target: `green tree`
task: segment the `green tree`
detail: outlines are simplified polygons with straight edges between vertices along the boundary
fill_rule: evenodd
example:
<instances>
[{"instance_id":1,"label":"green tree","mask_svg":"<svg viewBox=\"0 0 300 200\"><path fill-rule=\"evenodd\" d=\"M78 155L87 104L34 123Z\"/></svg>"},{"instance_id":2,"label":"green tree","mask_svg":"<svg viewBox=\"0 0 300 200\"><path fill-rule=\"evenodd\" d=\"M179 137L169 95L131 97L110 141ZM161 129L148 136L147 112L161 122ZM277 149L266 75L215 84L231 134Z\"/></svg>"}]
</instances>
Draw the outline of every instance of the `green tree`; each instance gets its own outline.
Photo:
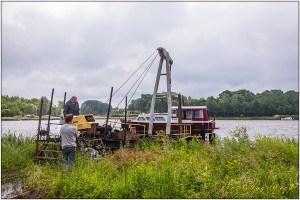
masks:
<instances>
[{"instance_id":1,"label":"green tree","mask_svg":"<svg viewBox=\"0 0 300 200\"><path fill-rule=\"evenodd\" d=\"M217 98L216 100L213 96L209 96L211 97L208 97L206 101L206 105L209 111L211 116L217 116L219 114L218 111L219 113L218 108L218 103Z\"/></svg>"},{"instance_id":2,"label":"green tree","mask_svg":"<svg viewBox=\"0 0 300 200\"><path fill-rule=\"evenodd\" d=\"M223 116L227 117L236 116L262 116L285 115L298 115L299 111L299 93L292 90L285 92L278 90L267 90L261 93L254 94L248 90L243 89L236 91L232 91L226 90L219 94L217 98L212 97L196 99L193 99L189 96L188 98L183 95L182 102L185 105L201 106L205 104L208 108L211 116ZM22 116L26 114L39 114L40 104L41 99L34 98L28 99L16 96L1 95L1 116L5 117ZM108 104L95 100L87 100L81 105L80 114L106 114L108 109ZM152 98L152 95L148 94L142 94L141 97L135 100L131 100L131 102L128 106L128 110L139 112L149 112ZM167 100L156 99L155 112L167 112ZM50 101L44 96L40 98L44 101L42 109L42 115L49 115ZM53 104L51 115L59 115L63 107L63 101L58 101L58 105ZM178 104L177 96L172 96L172 105L174 106Z\"/></svg>"},{"instance_id":3,"label":"green tree","mask_svg":"<svg viewBox=\"0 0 300 200\"><path fill-rule=\"evenodd\" d=\"M92 115L106 114L108 110L108 104L106 103L102 103L101 101L95 100L87 100L82 103L80 111L81 114L94 114Z\"/></svg>"},{"instance_id":4,"label":"green tree","mask_svg":"<svg viewBox=\"0 0 300 200\"><path fill-rule=\"evenodd\" d=\"M221 95L219 101L218 109L220 110L221 114L221 116L226 116L224 117L232 116L232 110L231 106L232 106L230 102L230 96L227 94L223 94L225 95Z\"/></svg>"}]
</instances>

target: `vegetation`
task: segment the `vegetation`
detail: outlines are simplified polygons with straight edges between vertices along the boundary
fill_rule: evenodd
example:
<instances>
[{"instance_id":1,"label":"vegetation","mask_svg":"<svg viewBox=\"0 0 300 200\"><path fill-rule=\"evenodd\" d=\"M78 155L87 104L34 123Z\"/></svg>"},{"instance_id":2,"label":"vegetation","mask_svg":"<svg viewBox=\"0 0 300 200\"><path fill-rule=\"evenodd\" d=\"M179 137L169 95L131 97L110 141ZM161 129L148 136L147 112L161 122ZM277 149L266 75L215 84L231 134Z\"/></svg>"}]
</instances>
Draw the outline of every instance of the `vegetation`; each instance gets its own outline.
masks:
<instances>
[{"instance_id":1,"label":"vegetation","mask_svg":"<svg viewBox=\"0 0 300 200\"><path fill-rule=\"evenodd\" d=\"M41 99L34 98L30 99L26 99L22 97L14 96L9 97L8 95L1 95L1 109L2 109L1 113L1 117L12 117L16 116L33 115L37 116L39 114L40 110L40 105ZM40 98L44 99L43 100L42 115L49 115L50 100L46 99L48 98L44 96ZM58 101L58 105L57 107L54 103L52 106L52 115L59 115L63 106L63 101Z\"/></svg>"},{"instance_id":2,"label":"vegetation","mask_svg":"<svg viewBox=\"0 0 300 200\"><path fill-rule=\"evenodd\" d=\"M196 99L192 99L191 97L184 97L183 100L185 106L207 105L211 117L258 117L279 115L280 116L289 116L294 115L296 119L298 119L299 107L299 92L291 91L283 92L280 90L267 90L261 93L255 94L247 90L242 89L237 91L232 92L227 90L223 92L216 98L212 97ZM1 101L2 110L1 117L23 116L27 114L32 114L37 115L39 112L40 100L34 98L30 100L14 96L10 97L6 95L2 95L2 103ZM88 100L83 102L80 109L80 114L92 114L97 115L102 114L106 114L108 109L108 104L95 100ZM151 103L152 95L148 94L142 94L140 98L131 101L128 106L128 110L133 111L136 115L140 112L149 112ZM167 100L163 101L162 99L157 99L156 102L155 112L167 112ZM53 104L51 115L59 115L63 105L63 101L59 101L57 106ZM44 100L43 115L48 115L49 112L50 102L46 97L42 97ZM115 116L123 115L124 109L114 108L111 114ZM172 99L172 104L177 106L177 97L173 96Z\"/></svg>"},{"instance_id":3,"label":"vegetation","mask_svg":"<svg viewBox=\"0 0 300 200\"><path fill-rule=\"evenodd\" d=\"M108 110L108 104L106 103L102 103L101 101L95 100L87 100L82 103L80 110L80 114L94 114L92 115L106 114Z\"/></svg>"},{"instance_id":4,"label":"vegetation","mask_svg":"<svg viewBox=\"0 0 300 200\"><path fill-rule=\"evenodd\" d=\"M288 91L284 93L280 90L267 90L261 93L255 94L247 90L242 89L237 91L229 91L227 90L221 93L218 98L210 97L206 99L202 98L198 99L193 99L190 97L184 97L183 99L184 105L189 106L195 106L206 105L209 110L210 116L223 117L254 117L263 116L286 115L298 115L299 109L299 92L292 91ZM129 106L129 110L138 110L141 112L148 112L150 108L151 101L152 95L141 95L141 98L132 101ZM159 99L156 102L156 113L162 110L167 113L167 102L165 101L162 103ZM177 105L177 96L172 98L173 105Z\"/></svg>"},{"instance_id":5,"label":"vegetation","mask_svg":"<svg viewBox=\"0 0 300 200\"><path fill-rule=\"evenodd\" d=\"M33 166L34 164L33 158L34 154L35 145L36 145L32 138L24 137L21 135L17 136L14 134L9 133L5 134L2 134L1 141L1 170L2 176L9 175L11 178L11 175L16 175L15 173L16 171L18 176L24 174L24 169L27 167Z\"/></svg>"},{"instance_id":6,"label":"vegetation","mask_svg":"<svg viewBox=\"0 0 300 200\"><path fill-rule=\"evenodd\" d=\"M239 127L231 133L231 137L220 140L216 139L215 143L210 145L194 140L188 142L183 139L175 142L163 136L161 144L142 140L137 147L131 150L121 149L113 154L106 155L97 160L91 159L88 153L77 152L75 167L70 170L62 168L61 163L38 165L32 165L33 158L28 158L25 169L27 176L23 183L25 189L31 191L35 198L88 198L92 199L99 198L125 198L129 199L144 198L194 198L232 198L299 198L299 145L297 140L273 138L257 136L255 141L249 140L246 129L243 127ZM2 163L2 169L9 169L9 165L16 166L20 155L10 157L11 161ZM5 144L5 148L13 149L17 142L13 142L11 147ZM5 136L2 140L2 144L7 143L9 137ZM28 149L34 150L33 146L29 145ZM25 168L24 164L18 169ZM22 139L16 138L12 141ZM2 171L2 176L6 175Z\"/></svg>"}]
</instances>

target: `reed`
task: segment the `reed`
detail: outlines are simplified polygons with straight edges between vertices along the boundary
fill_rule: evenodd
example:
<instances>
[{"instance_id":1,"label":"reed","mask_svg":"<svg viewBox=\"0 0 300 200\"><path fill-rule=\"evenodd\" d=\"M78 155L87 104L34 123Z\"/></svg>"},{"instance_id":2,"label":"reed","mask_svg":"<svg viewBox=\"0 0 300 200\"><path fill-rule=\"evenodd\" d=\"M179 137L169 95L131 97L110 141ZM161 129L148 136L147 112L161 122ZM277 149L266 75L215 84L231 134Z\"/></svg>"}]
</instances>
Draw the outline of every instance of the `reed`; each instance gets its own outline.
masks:
<instances>
[{"instance_id":1,"label":"reed","mask_svg":"<svg viewBox=\"0 0 300 200\"><path fill-rule=\"evenodd\" d=\"M164 137L159 144L148 141L141 141L137 147L131 150L121 149L113 154L107 155L97 160L90 158L89 154L78 151L74 168L69 170L62 167L60 162L46 165L35 165L27 168L27 177L24 183L24 187L42 198L115 198L139 199L174 198L262 198L299 198L299 190L298 141L294 140L257 136L256 141L249 141L246 128L237 127L230 137L220 140L216 139L215 143L210 145L194 140L188 142L183 139L175 142Z\"/></svg>"},{"instance_id":2,"label":"reed","mask_svg":"<svg viewBox=\"0 0 300 200\"><path fill-rule=\"evenodd\" d=\"M35 143L33 139L28 137L24 137L21 135L17 135L13 133L3 133L1 139L1 167L2 177L4 177L9 174L19 174L23 172L25 168L29 166L33 166L34 162L33 158L34 154Z\"/></svg>"}]
</instances>

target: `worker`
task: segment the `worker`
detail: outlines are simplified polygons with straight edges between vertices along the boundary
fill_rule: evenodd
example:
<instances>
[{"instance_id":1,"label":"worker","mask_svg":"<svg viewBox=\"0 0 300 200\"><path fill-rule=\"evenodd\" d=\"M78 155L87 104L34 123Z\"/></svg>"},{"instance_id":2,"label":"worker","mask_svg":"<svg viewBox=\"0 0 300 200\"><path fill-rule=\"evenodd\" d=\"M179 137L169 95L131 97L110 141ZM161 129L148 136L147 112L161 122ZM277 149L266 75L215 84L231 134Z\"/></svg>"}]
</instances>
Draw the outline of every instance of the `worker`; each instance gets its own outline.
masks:
<instances>
[{"instance_id":1,"label":"worker","mask_svg":"<svg viewBox=\"0 0 300 200\"><path fill-rule=\"evenodd\" d=\"M79 115L79 105L77 101L77 97L76 96L72 96L70 100L65 103L67 104L65 104L63 112L64 116L66 116L68 114Z\"/></svg>"},{"instance_id":2,"label":"worker","mask_svg":"<svg viewBox=\"0 0 300 200\"><path fill-rule=\"evenodd\" d=\"M75 160L76 142L76 140L79 136L79 132L75 126L72 126L73 119L73 115L71 114L67 114L65 117L65 124L61 126L60 133L61 137L61 141L63 158L62 162L64 167L65 166L67 165L70 167L72 167Z\"/></svg>"}]
</instances>

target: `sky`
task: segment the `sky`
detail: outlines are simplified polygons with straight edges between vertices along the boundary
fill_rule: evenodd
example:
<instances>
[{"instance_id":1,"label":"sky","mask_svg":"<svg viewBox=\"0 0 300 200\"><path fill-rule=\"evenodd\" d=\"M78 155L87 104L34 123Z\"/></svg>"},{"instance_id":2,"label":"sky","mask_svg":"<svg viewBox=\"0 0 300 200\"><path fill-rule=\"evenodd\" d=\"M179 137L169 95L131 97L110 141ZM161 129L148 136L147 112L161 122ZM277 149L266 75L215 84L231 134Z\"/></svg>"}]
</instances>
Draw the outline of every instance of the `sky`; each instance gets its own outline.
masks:
<instances>
[{"instance_id":1,"label":"sky","mask_svg":"<svg viewBox=\"0 0 300 200\"><path fill-rule=\"evenodd\" d=\"M298 45L298 2L2 2L1 81L1 95L18 96L28 98L40 98L45 95L50 100L52 88L54 88L54 103L63 100L65 91L69 100L72 95L77 96L80 104L87 100L108 101L112 86L115 93L112 99L112 106L124 107L122 100L127 93L128 99L138 99L140 95L153 93L160 57L156 56L158 47L164 47L173 60L171 75L172 79L172 91L193 98L206 98L210 96L216 97L225 90L234 91L245 89L257 94L266 90L279 89L285 92L291 90L298 91L299 80ZM166 92L166 79L161 75L158 92ZM149 66L149 70L144 77L143 71Z\"/></svg>"}]
</instances>

